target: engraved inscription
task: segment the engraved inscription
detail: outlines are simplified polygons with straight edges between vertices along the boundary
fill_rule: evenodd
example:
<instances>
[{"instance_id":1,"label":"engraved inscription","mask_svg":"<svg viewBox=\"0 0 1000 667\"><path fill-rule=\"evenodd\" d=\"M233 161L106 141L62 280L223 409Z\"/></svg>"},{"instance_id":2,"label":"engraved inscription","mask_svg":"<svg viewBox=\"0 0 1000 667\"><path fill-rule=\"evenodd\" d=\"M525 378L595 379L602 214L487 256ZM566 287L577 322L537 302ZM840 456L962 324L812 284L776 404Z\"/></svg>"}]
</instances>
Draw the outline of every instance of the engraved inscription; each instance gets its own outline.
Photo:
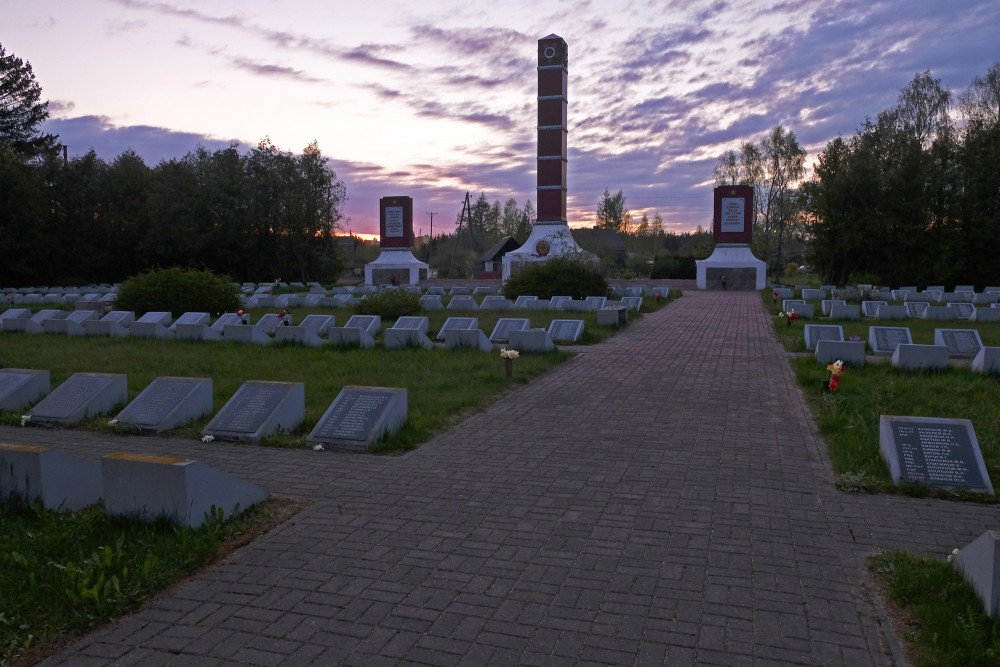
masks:
<instances>
[{"instance_id":1,"label":"engraved inscription","mask_svg":"<svg viewBox=\"0 0 1000 667\"><path fill-rule=\"evenodd\" d=\"M971 331L943 330L942 335L943 343L947 346L952 354L961 355L974 355L978 353L981 348L976 336Z\"/></svg>"},{"instance_id":2,"label":"engraved inscription","mask_svg":"<svg viewBox=\"0 0 1000 667\"><path fill-rule=\"evenodd\" d=\"M910 340L907 329L893 328L876 329L875 336L877 345L875 349L889 351L895 351L896 347L901 343L909 343Z\"/></svg>"},{"instance_id":3,"label":"engraved inscription","mask_svg":"<svg viewBox=\"0 0 1000 667\"><path fill-rule=\"evenodd\" d=\"M128 406L127 411L120 417L121 421L143 425L155 425L164 420L169 414L188 394L198 383L190 380L173 380L161 379L156 382L151 391L147 390Z\"/></svg>"},{"instance_id":4,"label":"engraved inscription","mask_svg":"<svg viewBox=\"0 0 1000 667\"><path fill-rule=\"evenodd\" d=\"M274 410L288 391L288 387L280 386L252 385L244 385L229 404L217 415L217 424L212 430L241 433L254 433L263 425L267 418Z\"/></svg>"},{"instance_id":5,"label":"engraved inscription","mask_svg":"<svg viewBox=\"0 0 1000 667\"><path fill-rule=\"evenodd\" d=\"M921 482L931 485L972 488L985 486L974 457L966 428L959 425L942 424L938 425L908 424L893 422L892 427L900 464L901 476L908 481Z\"/></svg>"},{"instance_id":6,"label":"engraved inscription","mask_svg":"<svg viewBox=\"0 0 1000 667\"><path fill-rule=\"evenodd\" d=\"M321 439L341 439L365 441L392 397L387 393L353 392L345 392L329 415L328 419L317 429L316 435Z\"/></svg>"},{"instance_id":7,"label":"engraved inscription","mask_svg":"<svg viewBox=\"0 0 1000 667\"><path fill-rule=\"evenodd\" d=\"M69 417L83 406L112 381L112 376L79 376L73 376L61 385L44 400L32 414L36 416L44 416L60 418Z\"/></svg>"}]
</instances>

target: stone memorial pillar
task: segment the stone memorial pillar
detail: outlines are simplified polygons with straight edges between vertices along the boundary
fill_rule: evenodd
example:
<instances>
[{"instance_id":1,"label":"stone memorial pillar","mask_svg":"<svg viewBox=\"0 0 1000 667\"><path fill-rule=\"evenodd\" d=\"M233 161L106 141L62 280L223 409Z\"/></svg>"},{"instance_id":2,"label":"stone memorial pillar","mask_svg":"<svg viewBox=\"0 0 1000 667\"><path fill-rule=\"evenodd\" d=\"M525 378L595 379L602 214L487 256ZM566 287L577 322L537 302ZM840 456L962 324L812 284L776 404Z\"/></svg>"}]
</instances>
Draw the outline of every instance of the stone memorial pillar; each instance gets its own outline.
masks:
<instances>
[{"instance_id":1,"label":"stone memorial pillar","mask_svg":"<svg viewBox=\"0 0 1000 667\"><path fill-rule=\"evenodd\" d=\"M713 237L716 246L708 259L696 261L697 271L697 285L698 289L729 290L760 290L766 288L766 264L754 256L750 248L752 238L754 205L752 187L743 185L717 186L714 191Z\"/></svg>"},{"instance_id":2,"label":"stone memorial pillar","mask_svg":"<svg viewBox=\"0 0 1000 667\"><path fill-rule=\"evenodd\" d=\"M567 222L568 86L568 49L566 41L553 33L538 41L538 65L537 186L537 219L527 240L521 247L505 254L502 260L502 277L505 281L528 262L541 261L564 254L588 254L575 242Z\"/></svg>"},{"instance_id":3,"label":"stone memorial pillar","mask_svg":"<svg viewBox=\"0 0 1000 667\"><path fill-rule=\"evenodd\" d=\"M413 242L413 201L411 197L397 196L380 198L380 255L365 267L365 285L417 285L421 278L427 279L428 264L417 260L413 255L411 250Z\"/></svg>"}]
</instances>

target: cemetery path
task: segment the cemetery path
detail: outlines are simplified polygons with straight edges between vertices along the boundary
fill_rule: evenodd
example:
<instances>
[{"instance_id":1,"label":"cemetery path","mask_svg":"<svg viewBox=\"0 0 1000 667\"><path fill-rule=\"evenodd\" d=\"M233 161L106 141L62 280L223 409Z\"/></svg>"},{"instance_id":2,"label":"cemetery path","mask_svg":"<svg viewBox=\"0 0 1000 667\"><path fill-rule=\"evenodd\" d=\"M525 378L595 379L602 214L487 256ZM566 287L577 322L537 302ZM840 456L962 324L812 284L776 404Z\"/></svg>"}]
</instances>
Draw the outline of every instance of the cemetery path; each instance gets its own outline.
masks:
<instances>
[{"instance_id":1,"label":"cemetery path","mask_svg":"<svg viewBox=\"0 0 1000 667\"><path fill-rule=\"evenodd\" d=\"M272 493L314 500L303 513L112 628L96 632L43 663L51 665L406 664L449 665L902 665L901 653L864 571L864 558L878 550L896 548L941 554L970 541L994 524L996 507L894 497L839 494L821 440L757 293L694 291L461 423L405 457L381 458L149 438L113 438L75 431L0 428L6 441L47 445L92 458L117 450L193 457L265 486Z\"/></svg>"}]
</instances>

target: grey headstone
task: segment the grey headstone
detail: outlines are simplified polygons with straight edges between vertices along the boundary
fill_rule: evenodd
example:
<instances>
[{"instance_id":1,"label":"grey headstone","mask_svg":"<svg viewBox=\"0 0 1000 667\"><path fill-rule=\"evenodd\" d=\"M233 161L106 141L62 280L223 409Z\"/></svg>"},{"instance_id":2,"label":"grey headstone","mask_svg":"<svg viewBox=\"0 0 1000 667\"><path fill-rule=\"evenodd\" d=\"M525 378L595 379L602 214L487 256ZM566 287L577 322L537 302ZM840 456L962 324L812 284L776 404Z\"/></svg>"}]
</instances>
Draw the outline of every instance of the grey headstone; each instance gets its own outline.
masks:
<instances>
[{"instance_id":1,"label":"grey headstone","mask_svg":"<svg viewBox=\"0 0 1000 667\"><path fill-rule=\"evenodd\" d=\"M422 308L427 311L439 311L444 309L441 295L437 294L426 294L420 298L420 303Z\"/></svg>"},{"instance_id":2,"label":"grey headstone","mask_svg":"<svg viewBox=\"0 0 1000 667\"><path fill-rule=\"evenodd\" d=\"M324 341L319 336L314 329L308 328L301 326L279 326L275 331L274 342L289 343L296 343L311 347L319 347L324 345Z\"/></svg>"},{"instance_id":3,"label":"grey headstone","mask_svg":"<svg viewBox=\"0 0 1000 667\"><path fill-rule=\"evenodd\" d=\"M178 324L209 325L211 322L211 315L206 312L186 312L179 317L169 328L175 331Z\"/></svg>"},{"instance_id":4,"label":"grey headstone","mask_svg":"<svg viewBox=\"0 0 1000 667\"><path fill-rule=\"evenodd\" d=\"M307 438L307 443L347 451L366 451L371 444L386 435L394 433L405 425L408 412L408 391L403 388L345 386L325 412Z\"/></svg>"},{"instance_id":5,"label":"grey headstone","mask_svg":"<svg viewBox=\"0 0 1000 667\"><path fill-rule=\"evenodd\" d=\"M99 502L103 494L101 470L97 463L76 457L66 453L37 446L12 444L0 444L0 500L15 496L23 500L36 501L48 509L62 511L78 511Z\"/></svg>"},{"instance_id":6,"label":"grey headstone","mask_svg":"<svg viewBox=\"0 0 1000 667\"><path fill-rule=\"evenodd\" d=\"M553 319L548 329L549 337L555 342L571 343L576 342L583 333L584 325L583 320L569 320Z\"/></svg>"},{"instance_id":7,"label":"grey headstone","mask_svg":"<svg viewBox=\"0 0 1000 667\"><path fill-rule=\"evenodd\" d=\"M953 302L947 306L957 311L957 319L968 319L976 310L974 305L970 303L965 303Z\"/></svg>"},{"instance_id":8,"label":"grey headstone","mask_svg":"<svg viewBox=\"0 0 1000 667\"><path fill-rule=\"evenodd\" d=\"M934 334L935 345L945 345L948 349L949 356L974 358L984 346L977 330L973 329L935 329Z\"/></svg>"},{"instance_id":9,"label":"grey headstone","mask_svg":"<svg viewBox=\"0 0 1000 667\"><path fill-rule=\"evenodd\" d=\"M265 331L254 326L239 324L226 324L223 329L223 333L225 340L233 342L247 343L267 345L272 343L273 339L265 333Z\"/></svg>"},{"instance_id":10,"label":"grey headstone","mask_svg":"<svg viewBox=\"0 0 1000 667\"><path fill-rule=\"evenodd\" d=\"M0 313L0 322L9 319L29 319L31 316L31 310L26 308L10 308Z\"/></svg>"},{"instance_id":11,"label":"grey headstone","mask_svg":"<svg viewBox=\"0 0 1000 667\"><path fill-rule=\"evenodd\" d=\"M280 431L291 433L304 421L304 383L247 381L243 384L209 423L203 431L203 435L210 435L218 439L257 442L264 437Z\"/></svg>"},{"instance_id":12,"label":"grey headstone","mask_svg":"<svg viewBox=\"0 0 1000 667\"><path fill-rule=\"evenodd\" d=\"M438 332L436 336L436 340L444 340L448 331L459 330L464 330L479 329L478 318L466 317L449 317Z\"/></svg>"},{"instance_id":13,"label":"grey headstone","mask_svg":"<svg viewBox=\"0 0 1000 667\"><path fill-rule=\"evenodd\" d=\"M803 299L810 300L821 300L824 298L824 294L822 290L811 288L807 288L802 290L801 295Z\"/></svg>"},{"instance_id":14,"label":"grey headstone","mask_svg":"<svg viewBox=\"0 0 1000 667\"><path fill-rule=\"evenodd\" d=\"M832 305L846 305L846 300L827 299L821 300L821 309L824 316L829 316Z\"/></svg>"},{"instance_id":15,"label":"grey headstone","mask_svg":"<svg viewBox=\"0 0 1000 667\"><path fill-rule=\"evenodd\" d=\"M887 305L887 301L862 301L861 306L863 315L868 318L872 318L876 317L878 308L880 306Z\"/></svg>"},{"instance_id":16,"label":"grey headstone","mask_svg":"<svg viewBox=\"0 0 1000 667\"><path fill-rule=\"evenodd\" d=\"M46 370L37 370L5 368L0 370L0 410L17 411L22 411L25 407L34 403L49 393L50 389L50 372Z\"/></svg>"},{"instance_id":17,"label":"grey headstone","mask_svg":"<svg viewBox=\"0 0 1000 667\"><path fill-rule=\"evenodd\" d=\"M464 348L468 348L477 349L481 351L487 352L493 349L490 341L482 331L478 329L452 329L444 332L445 347L450 350Z\"/></svg>"},{"instance_id":18,"label":"grey headstone","mask_svg":"<svg viewBox=\"0 0 1000 667\"><path fill-rule=\"evenodd\" d=\"M526 318L499 318L489 338L494 342L506 342L509 338L509 333L516 330L518 331L530 328L530 320Z\"/></svg>"},{"instance_id":19,"label":"grey headstone","mask_svg":"<svg viewBox=\"0 0 1000 667\"><path fill-rule=\"evenodd\" d=\"M839 360L844 361L848 368L864 366L865 358L865 343L861 341L851 341L820 339L816 341L815 352L816 360L822 364L829 364Z\"/></svg>"},{"instance_id":20,"label":"grey headstone","mask_svg":"<svg viewBox=\"0 0 1000 667\"><path fill-rule=\"evenodd\" d=\"M514 307L517 309L524 309L528 307L528 302L537 300L539 298L537 296L527 295L522 295L517 297L514 303Z\"/></svg>"},{"instance_id":21,"label":"grey headstone","mask_svg":"<svg viewBox=\"0 0 1000 667\"><path fill-rule=\"evenodd\" d=\"M807 305L806 301L802 299L784 299L782 302L782 312L787 312L792 309L796 310L798 312L801 306Z\"/></svg>"},{"instance_id":22,"label":"grey headstone","mask_svg":"<svg viewBox=\"0 0 1000 667\"><path fill-rule=\"evenodd\" d=\"M358 327L329 327L327 334L327 340L329 345L336 347L359 347L365 349L373 348L375 344L374 338L368 334L366 330Z\"/></svg>"},{"instance_id":23,"label":"grey headstone","mask_svg":"<svg viewBox=\"0 0 1000 667\"><path fill-rule=\"evenodd\" d=\"M1000 533L989 529L972 542L961 549L953 562L965 579L972 587L981 601L985 612L994 619L1000 616L1000 547Z\"/></svg>"},{"instance_id":24,"label":"grey headstone","mask_svg":"<svg viewBox=\"0 0 1000 667\"><path fill-rule=\"evenodd\" d=\"M127 379L124 374L76 373L70 377L35 406L29 414L30 422L65 426L77 423L87 417L109 413L115 406L125 403L127 399Z\"/></svg>"},{"instance_id":25,"label":"grey headstone","mask_svg":"<svg viewBox=\"0 0 1000 667\"><path fill-rule=\"evenodd\" d=\"M381 317L377 315L354 315L344 324L345 328L360 328L372 338L377 336L381 329Z\"/></svg>"},{"instance_id":26,"label":"grey headstone","mask_svg":"<svg viewBox=\"0 0 1000 667\"><path fill-rule=\"evenodd\" d=\"M904 305L908 317L911 318L919 319L923 318L925 312L930 305L928 302L918 301L907 301Z\"/></svg>"},{"instance_id":27,"label":"grey headstone","mask_svg":"<svg viewBox=\"0 0 1000 667\"><path fill-rule=\"evenodd\" d=\"M794 291L790 288L781 287L773 289L772 295L777 299L785 300L794 299ZM778 294L774 294L775 291Z\"/></svg>"},{"instance_id":28,"label":"grey headstone","mask_svg":"<svg viewBox=\"0 0 1000 667\"><path fill-rule=\"evenodd\" d=\"M572 301L572 297L567 295L550 296L549 305L550 309L559 310L565 310L568 302Z\"/></svg>"},{"instance_id":29,"label":"grey headstone","mask_svg":"<svg viewBox=\"0 0 1000 667\"><path fill-rule=\"evenodd\" d=\"M429 286L426 291L426 294L429 295L444 296L446 293L446 288L439 286Z\"/></svg>"},{"instance_id":30,"label":"grey headstone","mask_svg":"<svg viewBox=\"0 0 1000 667\"><path fill-rule=\"evenodd\" d=\"M974 371L982 373L1000 373L1000 347L983 347L973 360L971 366Z\"/></svg>"},{"instance_id":31,"label":"grey headstone","mask_svg":"<svg viewBox=\"0 0 1000 667\"><path fill-rule=\"evenodd\" d=\"M313 332L318 336L325 336L328 330L331 326L335 326L335 317L331 315L310 314L303 318L299 325L302 328Z\"/></svg>"},{"instance_id":32,"label":"grey headstone","mask_svg":"<svg viewBox=\"0 0 1000 667\"><path fill-rule=\"evenodd\" d=\"M608 299L604 296L590 296L585 300L588 305L589 310L593 311L597 311L605 307Z\"/></svg>"},{"instance_id":33,"label":"grey headstone","mask_svg":"<svg viewBox=\"0 0 1000 667\"><path fill-rule=\"evenodd\" d=\"M212 380L208 378L157 377L114 418L119 422L133 425L142 430L157 433L177 427L212 413L213 403Z\"/></svg>"},{"instance_id":34,"label":"grey headstone","mask_svg":"<svg viewBox=\"0 0 1000 667\"><path fill-rule=\"evenodd\" d=\"M815 350L818 340L825 340L844 341L842 325L830 325L806 324L804 327L804 337L807 350Z\"/></svg>"},{"instance_id":35,"label":"grey headstone","mask_svg":"<svg viewBox=\"0 0 1000 667\"><path fill-rule=\"evenodd\" d=\"M499 310L501 311L512 310L514 306L510 300L498 295L488 295L483 298L483 300L480 306L480 310Z\"/></svg>"},{"instance_id":36,"label":"grey headstone","mask_svg":"<svg viewBox=\"0 0 1000 667\"><path fill-rule=\"evenodd\" d=\"M890 416L882 415L880 419L880 450L888 465L894 483L912 482L953 489L961 489L995 495L971 421L964 419Z\"/></svg>"},{"instance_id":37,"label":"grey headstone","mask_svg":"<svg viewBox=\"0 0 1000 667\"><path fill-rule=\"evenodd\" d=\"M133 311L110 311L98 321L89 321L84 323L85 331L87 335L118 337L124 337L129 335L128 327L136 320Z\"/></svg>"},{"instance_id":38,"label":"grey headstone","mask_svg":"<svg viewBox=\"0 0 1000 667\"><path fill-rule=\"evenodd\" d=\"M618 327L624 325L627 321L627 317L628 309L623 307L611 306L595 311L596 324L599 326L605 326Z\"/></svg>"},{"instance_id":39,"label":"grey headstone","mask_svg":"<svg viewBox=\"0 0 1000 667\"><path fill-rule=\"evenodd\" d=\"M894 327L870 326L869 331L868 342L873 352L877 354L891 354L895 349L898 344L903 343L911 344L912 340L909 328L905 327Z\"/></svg>"},{"instance_id":40,"label":"grey headstone","mask_svg":"<svg viewBox=\"0 0 1000 667\"><path fill-rule=\"evenodd\" d=\"M906 308L901 305L889 305L888 304L878 306L876 310L876 320L902 320L907 318L908 314Z\"/></svg>"},{"instance_id":41,"label":"grey headstone","mask_svg":"<svg viewBox=\"0 0 1000 667\"><path fill-rule=\"evenodd\" d=\"M479 310L479 306L476 302L472 295L464 294L459 294L452 297L447 306L448 309L459 310Z\"/></svg>"},{"instance_id":42,"label":"grey headstone","mask_svg":"<svg viewBox=\"0 0 1000 667\"><path fill-rule=\"evenodd\" d=\"M426 334L426 327L422 330L415 328L406 328L395 326L384 331L384 344L387 349L395 349L418 348L429 349L433 348L434 344Z\"/></svg>"},{"instance_id":43,"label":"grey headstone","mask_svg":"<svg viewBox=\"0 0 1000 667\"><path fill-rule=\"evenodd\" d=\"M425 334L429 331L429 318L420 316L402 316L397 319L392 328L405 329L416 329Z\"/></svg>"},{"instance_id":44,"label":"grey headstone","mask_svg":"<svg viewBox=\"0 0 1000 667\"><path fill-rule=\"evenodd\" d=\"M628 309L637 311L641 310L642 305L643 301L641 297L627 296L621 298L620 303Z\"/></svg>"},{"instance_id":45,"label":"grey headstone","mask_svg":"<svg viewBox=\"0 0 1000 667\"><path fill-rule=\"evenodd\" d=\"M550 309L550 299L539 299L535 298L537 299L530 300L525 303L525 309L531 310L546 311Z\"/></svg>"},{"instance_id":46,"label":"grey headstone","mask_svg":"<svg viewBox=\"0 0 1000 667\"><path fill-rule=\"evenodd\" d=\"M947 369L949 365L948 348L942 345L932 345L899 343L892 354L891 361L893 367L908 370Z\"/></svg>"},{"instance_id":47,"label":"grey headstone","mask_svg":"<svg viewBox=\"0 0 1000 667\"><path fill-rule=\"evenodd\" d=\"M467 296L472 294L472 289L468 287L460 286L453 286L449 291L449 293L452 297L457 296Z\"/></svg>"},{"instance_id":48,"label":"grey headstone","mask_svg":"<svg viewBox=\"0 0 1000 667\"><path fill-rule=\"evenodd\" d=\"M523 353L542 353L554 350L555 346L547 331L543 329L529 329L520 331L516 330L509 331L509 347L517 350Z\"/></svg>"},{"instance_id":49,"label":"grey headstone","mask_svg":"<svg viewBox=\"0 0 1000 667\"><path fill-rule=\"evenodd\" d=\"M148 338L163 339L172 337L175 333L168 328L171 323L172 318L172 314L168 312L147 312L129 326L129 335L141 338Z\"/></svg>"},{"instance_id":50,"label":"grey headstone","mask_svg":"<svg viewBox=\"0 0 1000 667\"><path fill-rule=\"evenodd\" d=\"M104 484L104 503L107 514L114 516L131 516L146 521L165 519L178 525L196 528L202 526L211 512L221 511L223 519L228 518L266 499L268 494L263 488L197 461L185 458L124 453L112 453L103 457L101 462Z\"/></svg>"},{"instance_id":51,"label":"grey headstone","mask_svg":"<svg viewBox=\"0 0 1000 667\"><path fill-rule=\"evenodd\" d=\"M833 320L860 320L860 306L855 304L843 304L845 305L833 304L830 309L829 318Z\"/></svg>"},{"instance_id":52,"label":"grey headstone","mask_svg":"<svg viewBox=\"0 0 1000 667\"><path fill-rule=\"evenodd\" d=\"M948 306L939 306L929 305L924 311L921 318L925 320L948 321L953 321L958 319L958 311Z\"/></svg>"}]
</instances>

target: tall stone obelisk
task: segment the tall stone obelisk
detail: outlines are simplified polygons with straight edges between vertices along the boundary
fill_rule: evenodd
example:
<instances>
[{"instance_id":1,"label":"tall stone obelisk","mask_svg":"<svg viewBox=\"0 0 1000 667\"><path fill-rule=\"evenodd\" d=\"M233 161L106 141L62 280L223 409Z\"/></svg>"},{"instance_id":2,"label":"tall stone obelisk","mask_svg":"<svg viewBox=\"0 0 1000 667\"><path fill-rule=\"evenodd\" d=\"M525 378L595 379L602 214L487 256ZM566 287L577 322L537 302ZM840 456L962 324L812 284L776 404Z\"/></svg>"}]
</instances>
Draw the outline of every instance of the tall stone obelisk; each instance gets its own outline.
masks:
<instances>
[{"instance_id":1,"label":"tall stone obelisk","mask_svg":"<svg viewBox=\"0 0 1000 667\"><path fill-rule=\"evenodd\" d=\"M537 219L528 240L519 248L504 255L502 276L505 281L527 262L543 261L557 255L586 253L574 240L567 221L568 101L568 48L564 39L553 34L538 40L537 192Z\"/></svg>"}]
</instances>

